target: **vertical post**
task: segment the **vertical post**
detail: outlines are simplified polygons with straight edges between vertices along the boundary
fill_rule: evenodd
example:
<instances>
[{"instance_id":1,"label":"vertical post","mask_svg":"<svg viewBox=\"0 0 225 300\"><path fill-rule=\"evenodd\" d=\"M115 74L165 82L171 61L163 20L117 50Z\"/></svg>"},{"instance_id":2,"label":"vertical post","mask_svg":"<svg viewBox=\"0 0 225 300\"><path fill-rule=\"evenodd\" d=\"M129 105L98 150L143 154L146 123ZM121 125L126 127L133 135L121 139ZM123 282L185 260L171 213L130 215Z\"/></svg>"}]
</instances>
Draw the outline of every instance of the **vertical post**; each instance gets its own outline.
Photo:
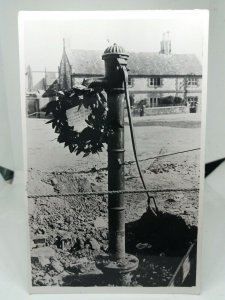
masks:
<instances>
[{"instance_id":1,"label":"vertical post","mask_svg":"<svg viewBox=\"0 0 225 300\"><path fill-rule=\"evenodd\" d=\"M108 98L109 118L111 118L114 132L109 138L108 145L108 187L109 191L118 190L124 190L124 120L124 95L119 93L117 94L112 91L112 94L108 92ZM125 219L124 194L113 194L109 195L108 210L109 234L109 252L113 260L117 260L124 259L125 255Z\"/></svg>"},{"instance_id":2,"label":"vertical post","mask_svg":"<svg viewBox=\"0 0 225 300\"><path fill-rule=\"evenodd\" d=\"M45 72L44 85L44 89L46 92L47 88L47 74L46 69L45 67Z\"/></svg>"},{"instance_id":3,"label":"vertical post","mask_svg":"<svg viewBox=\"0 0 225 300\"><path fill-rule=\"evenodd\" d=\"M36 114L36 118L40 118L40 99L38 98L35 100L36 104L36 109L35 107Z\"/></svg>"},{"instance_id":4,"label":"vertical post","mask_svg":"<svg viewBox=\"0 0 225 300\"><path fill-rule=\"evenodd\" d=\"M105 77L107 81L107 85L108 117L109 122L112 132L109 137L108 144L108 187L109 191L116 190L124 190L124 150L124 107L125 95L122 71L120 64L120 58L125 65L128 58L128 54L115 44L111 47L107 48L103 56L105 63ZM125 219L124 194L111 194L108 199L108 212L109 234L109 255L112 260L120 260L125 258Z\"/></svg>"}]
</instances>

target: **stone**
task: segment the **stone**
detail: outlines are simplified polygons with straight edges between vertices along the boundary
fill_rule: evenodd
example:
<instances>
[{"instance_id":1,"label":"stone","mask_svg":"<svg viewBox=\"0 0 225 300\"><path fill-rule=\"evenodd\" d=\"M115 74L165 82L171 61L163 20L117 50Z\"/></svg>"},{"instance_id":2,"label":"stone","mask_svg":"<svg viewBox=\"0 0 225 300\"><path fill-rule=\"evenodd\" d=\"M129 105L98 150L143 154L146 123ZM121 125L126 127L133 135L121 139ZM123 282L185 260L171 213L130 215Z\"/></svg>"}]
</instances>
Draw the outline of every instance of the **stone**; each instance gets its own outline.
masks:
<instances>
[{"instance_id":1,"label":"stone","mask_svg":"<svg viewBox=\"0 0 225 300\"><path fill-rule=\"evenodd\" d=\"M166 202L172 203L177 201L171 198L167 199Z\"/></svg>"},{"instance_id":2,"label":"stone","mask_svg":"<svg viewBox=\"0 0 225 300\"><path fill-rule=\"evenodd\" d=\"M39 262L42 267L43 267L50 264L50 262L49 258L41 256L40 258L39 256Z\"/></svg>"},{"instance_id":3,"label":"stone","mask_svg":"<svg viewBox=\"0 0 225 300\"><path fill-rule=\"evenodd\" d=\"M45 219L44 215L39 215L37 221L37 222L39 225L43 225L44 223L44 219Z\"/></svg>"},{"instance_id":4,"label":"stone","mask_svg":"<svg viewBox=\"0 0 225 300\"><path fill-rule=\"evenodd\" d=\"M57 277L53 277L52 280L52 284L54 285L58 285L59 283L59 279Z\"/></svg>"},{"instance_id":5,"label":"stone","mask_svg":"<svg viewBox=\"0 0 225 300\"><path fill-rule=\"evenodd\" d=\"M77 245L78 249L82 250L83 248L84 250L84 239L82 237L78 237L77 240Z\"/></svg>"},{"instance_id":6,"label":"stone","mask_svg":"<svg viewBox=\"0 0 225 300\"><path fill-rule=\"evenodd\" d=\"M105 240L109 239L108 238L107 232L106 231L102 231L101 233L101 237Z\"/></svg>"},{"instance_id":7,"label":"stone","mask_svg":"<svg viewBox=\"0 0 225 300\"><path fill-rule=\"evenodd\" d=\"M94 220L94 224L95 228L106 228L108 227L107 220L106 218L101 217L97 217L95 221Z\"/></svg>"},{"instance_id":8,"label":"stone","mask_svg":"<svg viewBox=\"0 0 225 300\"><path fill-rule=\"evenodd\" d=\"M36 245L33 240L32 240L30 245L31 249L36 248Z\"/></svg>"},{"instance_id":9,"label":"stone","mask_svg":"<svg viewBox=\"0 0 225 300\"><path fill-rule=\"evenodd\" d=\"M83 257L79 259L77 259L75 263L71 263L67 268L70 273L78 274L82 274L82 275L86 274L90 274L90 272L97 270L99 272L96 267L94 261L90 261L86 258L88 257Z\"/></svg>"},{"instance_id":10,"label":"stone","mask_svg":"<svg viewBox=\"0 0 225 300\"><path fill-rule=\"evenodd\" d=\"M37 256L32 256L31 254L31 262L32 264L36 264L39 263L39 257Z\"/></svg>"},{"instance_id":11,"label":"stone","mask_svg":"<svg viewBox=\"0 0 225 300\"><path fill-rule=\"evenodd\" d=\"M99 251L100 250L100 246L96 239L92 238L89 240L89 244L90 244L92 250L96 250Z\"/></svg>"},{"instance_id":12,"label":"stone","mask_svg":"<svg viewBox=\"0 0 225 300\"><path fill-rule=\"evenodd\" d=\"M73 223L73 217L71 216L66 216L65 218L65 222L69 223L67 224Z\"/></svg>"},{"instance_id":13,"label":"stone","mask_svg":"<svg viewBox=\"0 0 225 300\"><path fill-rule=\"evenodd\" d=\"M31 253L31 257L45 257L47 258L54 257L56 254L55 250L50 247L40 247L42 248L38 248L32 249Z\"/></svg>"},{"instance_id":14,"label":"stone","mask_svg":"<svg viewBox=\"0 0 225 300\"><path fill-rule=\"evenodd\" d=\"M50 276L47 274L43 275L45 276L39 277L39 276L35 278L34 277L33 284L33 285L44 286L48 286L52 284L52 280L51 276Z\"/></svg>"},{"instance_id":15,"label":"stone","mask_svg":"<svg viewBox=\"0 0 225 300\"><path fill-rule=\"evenodd\" d=\"M57 179L55 178L51 179L52 186L53 185L57 185L58 183Z\"/></svg>"},{"instance_id":16,"label":"stone","mask_svg":"<svg viewBox=\"0 0 225 300\"><path fill-rule=\"evenodd\" d=\"M67 268L67 270L71 273L78 274L79 273L81 268L82 268L82 265L80 264L75 264L77 263L73 264L70 264Z\"/></svg>"},{"instance_id":17,"label":"stone","mask_svg":"<svg viewBox=\"0 0 225 300\"><path fill-rule=\"evenodd\" d=\"M46 235L38 234L39 235L35 235L33 238L33 243L34 243L36 247L44 247L46 244Z\"/></svg>"},{"instance_id":18,"label":"stone","mask_svg":"<svg viewBox=\"0 0 225 300\"><path fill-rule=\"evenodd\" d=\"M53 270L49 270L48 274L52 277L54 277L56 274L57 273Z\"/></svg>"},{"instance_id":19,"label":"stone","mask_svg":"<svg viewBox=\"0 0 225 300\"><path fill-rule=\"evenodd\" d=\"M62 273L64 270L63 266L62 265L57 259L53 259L51 263L51 265L53 269L54 270L58 273Z\"/></svg>"},{"instance_id":20,"label":"stone","mask_svg":"<svg viewBox=\"0 0 225 300\"><path fill-rule=\"evenodd\" d=\"M138 250L149 249L153 246L147 243L138 243L136 246L136 247Z\"/></svg>"},{"instance_id":21,"label":"stone","mask_svg":"<svg viewBox=\"0 0 225 300\"><path fill-rule=\"evenodd\" d=\"M85 244L85 249L90 249L91 245L90 247L90 244Z\"/></svg>"},{"instance_id":22,"label":"stone","mask_svg":"<svg viewBox=\"0 0 225 300\"><path fill-rule=\"evenodd\" d=\"M42 226L39 226L36 231L35 234L40 234L41 236L41 234L45 235L46 233L46 228Z\"/></svg>"},{"instance_id":23,"label":"stone","mask_svg":"<svg viewBox=\"0 0 225 300\"><path fill-rule=\"evenodd\" d=\"M87 257L84 257L80 258L76 260L76 264L81 264L88 263L89 262Z\"/></svg>"},{"instance_id":24,"label":"stone","mask_svg":"<svg viewBox=\"0 0 225 300\"><path fill-rule=\"evenodd\" d=\"M38 225L34 223L32 226L35 231L38 229Z\"/></svg>"},{"instance_id":25,"label":"stone","mask_svg":"<svg viewBox=\"0 0 225 300\"><path fill-rule=\"evenodd\" d=\"M107 202L107 198L108 197L104 196L102 198L103 203L106 203Z\"/></svg>"},{"instance_id":26,"label":"stone","mask_svg":"<svg viewBox=\"0 0 225 300\"><path fill-rule=\"evenodd\" d=\"M108 246L106 245L101 245L101 249L105 252L109 251L108 250Z\"/></svg>"},{"instance_id":27,"label":"stone","mask_svg":"<svg viewBox=\"0 0 225 300\"><path fill-rule=\"evenodd\" d=\"M48 286L51 285L51 281L52 281L51 277L47 274L42 278L44 279L39 279L39 281L41 281L44 286Z\"/></svg>"}]
</instances>

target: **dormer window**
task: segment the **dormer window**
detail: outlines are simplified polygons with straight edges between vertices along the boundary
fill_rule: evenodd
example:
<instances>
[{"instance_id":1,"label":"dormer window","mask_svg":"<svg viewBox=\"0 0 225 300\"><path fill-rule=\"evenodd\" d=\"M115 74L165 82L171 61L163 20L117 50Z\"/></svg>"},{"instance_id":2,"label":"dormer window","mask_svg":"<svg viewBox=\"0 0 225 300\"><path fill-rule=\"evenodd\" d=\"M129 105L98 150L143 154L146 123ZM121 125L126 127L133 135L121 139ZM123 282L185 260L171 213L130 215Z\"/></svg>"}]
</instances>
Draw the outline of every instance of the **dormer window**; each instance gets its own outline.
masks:
<instances>
[{"instance_id":1,"label":"dormer window","mask_svg":"<svg viewBox=\"0 0 225 300\"><path fill-rule=\"evenodd\" d=\"M187 80L187 85L190 87L197 87L198 85L198 78L194 77L189 77Z\"/></svg>"},{"instance_id":2,"label":"dormer window","mask_svg":"<svg viewBox=\"0 0 225 300\"><path fill-rule=\"evenodd\" d=\"M148 81L150 87L157 87L161 86L161 78L157 77L150 77Z\"/></svg>"}]
</instances>

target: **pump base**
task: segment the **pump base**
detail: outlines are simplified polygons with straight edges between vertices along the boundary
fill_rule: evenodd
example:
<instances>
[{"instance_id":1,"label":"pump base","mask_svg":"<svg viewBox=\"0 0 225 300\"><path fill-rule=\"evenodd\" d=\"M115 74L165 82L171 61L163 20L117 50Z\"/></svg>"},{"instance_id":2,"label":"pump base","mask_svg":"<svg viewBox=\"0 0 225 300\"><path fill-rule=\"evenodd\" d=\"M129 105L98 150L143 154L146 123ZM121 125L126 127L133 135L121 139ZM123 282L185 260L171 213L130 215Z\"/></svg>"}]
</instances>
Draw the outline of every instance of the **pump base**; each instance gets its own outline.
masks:
<instances>
[{"instance_id":1,"label":"pump base","mask_svg":"<svg viewBox=\"0 0 225 300\"><path fill-rule=\"evenodd\" d=\"M96 264L97 268L101 270L106 278L105 278L109 284L120 286L130 286L132 277L131 272L136 270L138 267L139 262L138 258L134 256L129 254L125 254L125 258L122 260L115 261L111 260L109 256L107 255L102 255L97 257L96 260Z\"/></svg>"}]
</instances>

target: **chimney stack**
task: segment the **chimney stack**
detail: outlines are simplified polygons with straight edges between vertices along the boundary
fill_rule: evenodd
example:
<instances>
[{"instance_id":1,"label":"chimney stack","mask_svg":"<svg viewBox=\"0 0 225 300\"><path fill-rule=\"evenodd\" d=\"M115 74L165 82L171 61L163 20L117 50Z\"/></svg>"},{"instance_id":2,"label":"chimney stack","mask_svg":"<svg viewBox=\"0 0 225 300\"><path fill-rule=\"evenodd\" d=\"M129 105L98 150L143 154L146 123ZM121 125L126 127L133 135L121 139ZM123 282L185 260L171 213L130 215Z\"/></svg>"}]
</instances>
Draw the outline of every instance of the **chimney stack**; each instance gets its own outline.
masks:
<instances>
[{"instance_id":1,"label":"chimney stack","mask_svg":"<svg viewBox=\"0 0 225 300\"><path fill-rule=\"evenodd\" d=\"M171 45L170 32L168 31L165 33L164 31L163 36L161 43L160 42L161 47L160 52L158 53L167 55L171 54Z\"/></svg>"}]
</instances>

